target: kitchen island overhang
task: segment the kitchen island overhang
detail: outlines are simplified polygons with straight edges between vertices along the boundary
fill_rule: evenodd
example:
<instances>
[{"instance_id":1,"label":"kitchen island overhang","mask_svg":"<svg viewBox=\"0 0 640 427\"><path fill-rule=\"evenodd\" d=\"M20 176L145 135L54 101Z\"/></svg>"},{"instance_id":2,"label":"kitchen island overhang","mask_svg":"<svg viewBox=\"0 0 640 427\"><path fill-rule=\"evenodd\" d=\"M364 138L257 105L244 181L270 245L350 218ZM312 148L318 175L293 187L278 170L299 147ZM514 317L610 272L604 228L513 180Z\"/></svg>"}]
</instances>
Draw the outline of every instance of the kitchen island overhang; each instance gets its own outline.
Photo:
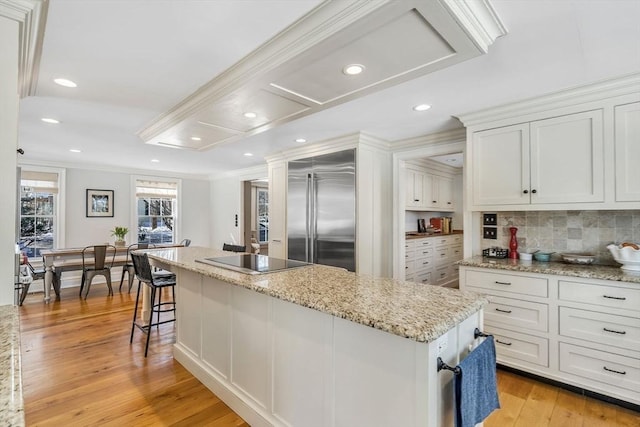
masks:
<instances>
[{"instance_id":1,"label":"kitchen island overhang","mask_svg":"<svg viewBox=\"0 0 640 427\"><path fill-rule=\"evenodd\" d=\"M341 269L317 265L264 275L248 275L196 262L199 258L229 255L214 249L190 247L150 251L149 256L156 263L175 272L178 277L177 294L178 316L174 357L202 382L252 425L332 426L336 425L380 425L435 426L452 420L453 390L450 372L437 372L437 356L453 366L466 354L468 345L474 340L474 328L482 326L482 306L488 301L478 294L354 274Z\"/></svg>"}]
</instances>

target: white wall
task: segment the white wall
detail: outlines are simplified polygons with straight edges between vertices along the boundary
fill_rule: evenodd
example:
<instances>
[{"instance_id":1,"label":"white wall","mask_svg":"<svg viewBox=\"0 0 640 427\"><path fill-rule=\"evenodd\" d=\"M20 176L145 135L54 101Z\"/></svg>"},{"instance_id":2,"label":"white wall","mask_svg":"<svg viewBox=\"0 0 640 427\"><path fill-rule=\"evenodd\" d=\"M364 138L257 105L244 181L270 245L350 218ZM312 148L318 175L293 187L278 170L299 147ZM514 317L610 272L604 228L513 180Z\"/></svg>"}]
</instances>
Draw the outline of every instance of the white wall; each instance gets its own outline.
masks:
<instances>
[{"instance_id":1,"label":"white wall","mask_svg":"<svg viewBox=\"0 0 640 427\"><path fill-rule=\"evenodd\" d=\"M266 178L268 173L266 165L248 170L241 170L234 173L219 177L212 178L210 191L211 227L211 237L210 239L211 247L221 249L224 243L233 243L232 238L239 244L243 243L242 216L243 210L241 194L243 181ZM235 224L235 215L238 215L238 225Z\"/></svg>"},{"instance_id":2,"label":"white wall","mask_svg":"<svg viewBox=\"0 0 640 427\"><path fill-rule=\"evenodd\" d=\"M126 237L127 243L134 243L136 239L135 233L136 225L132 213L135 206L134 201L135 197L131 183L132 174L124 172L102 171L68 168L66 176L66 204L65 208L66 232L66 247L76 247L107 242L112 243L114 239L109 232L116 226L126 226L131 230ZM210 226L209 184L208 180L182 179L179 214L179 222L177 240L189 238L194 246L209 246ZM86 189L114 190L114 218L86 218Z\"/></svg>"},{"instance_id":3,"label":"white wall","mask_svg":"<svg viewBox=\"0 0 640 427\"><path fill-rule=\"evenodd\" d=\"M2 227L0 227L0 305L8 305L14 303L14 260L16 237L15 217L17 196L16 191L16 163L18 107L18 23L0 16L0 49L2 59L0 61L0 180L3 184L0 188L0 198L3 202L2 215Z\"/></svg>"}]
</instances>

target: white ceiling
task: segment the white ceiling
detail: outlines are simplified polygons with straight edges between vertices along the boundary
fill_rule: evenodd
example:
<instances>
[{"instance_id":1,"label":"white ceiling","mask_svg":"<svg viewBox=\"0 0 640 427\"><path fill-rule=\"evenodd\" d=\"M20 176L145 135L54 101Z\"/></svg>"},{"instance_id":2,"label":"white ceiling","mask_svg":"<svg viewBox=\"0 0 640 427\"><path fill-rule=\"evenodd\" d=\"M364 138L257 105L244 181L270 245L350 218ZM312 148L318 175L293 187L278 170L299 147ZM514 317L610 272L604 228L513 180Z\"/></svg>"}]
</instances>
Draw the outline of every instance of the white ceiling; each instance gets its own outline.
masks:
<instances>
[{"instance_id":1,"label":"white ceiling","mask_svg":"<svg viewBox=\"0 0 640 427\"><path fill-rule=\"evenodd\" d=\"M321 0L127 0L50 0L36 96L21 100L19 146L26 151L20 162L46 162L132 168L187 174L211 174L263 164L265 155L300 145L293 140L304 137L310 143L360 131L392 142L462 126L453 116L608 78L640 71L640 0L547 0L494 0L490 1L509 33L492 44L487 54L319 112L241 140L204 151L179 150L142 143L135 133L319 4ZM59 87L51 80L62 76L78 83L75 89ZM414 104L431 103L432 109L420 113L412 110ZM41 117L52 117L62 121L58 126L40 122ZM71 153L68 149L81 149L82 153Z\"/></svg>"}]
</instances>

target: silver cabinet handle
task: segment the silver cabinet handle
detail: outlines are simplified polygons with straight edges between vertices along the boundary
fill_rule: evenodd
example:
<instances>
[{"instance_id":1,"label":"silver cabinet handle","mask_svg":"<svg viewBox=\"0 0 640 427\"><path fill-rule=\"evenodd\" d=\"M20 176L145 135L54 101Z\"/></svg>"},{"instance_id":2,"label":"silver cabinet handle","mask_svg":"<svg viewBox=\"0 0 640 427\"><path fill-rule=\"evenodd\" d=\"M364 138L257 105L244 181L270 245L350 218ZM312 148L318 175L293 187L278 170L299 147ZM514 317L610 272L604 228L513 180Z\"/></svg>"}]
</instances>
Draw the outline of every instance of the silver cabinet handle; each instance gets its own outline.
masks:
<instances>
[{"instance_id":1,"label":"silver cabinet handle","mask_svg":"<svg viewBox=\"0 0 640 427\"><path fill-rule=\"evenodd\" d=\"M495 308L496 311L509 314L513 312L510 310L505 310L497 308Z\"/></svg>"},{"instance_id":2,"label":"silver cabinet handle","mask_svg":"<svg viewBox=\"0 0 640 427\"><path fill-rule=\"evenodd\" d=\"M626 371L619 371L607 368L606 366L603 366L603 369L606 371L623 375L626 375Z\"/></svg>"},{"instance_id":3,"label":"silver cabinet handle","mask_svg":"<svg viewBox=\"0 0 640 427\"><path fill-rule=\"evenodd\" d=\"M496 284L507 285L511 285L511 283L509 282L505 282L495 281Z\"/></svg>"},{"instance_id":4,"label":"silver cabinet handle","mask_svg":"<svg viewBox=\"0 0 640 427\"><path fill-rule=\"evenodd\" d=\"M273 239L272 242L277 243L281 243L281 240L279 239Z\"/></svg>"},{"instance_id":5,"label":"silver cabinet handle","mask_svg":"<svg viewBox=\"0 0 640 427\"><path fill-rule=\"evenodd\" d=\"M501 341L496 339L496 341L497 343L505 345L510 346L513 344L509 342L509 343Z\"/></svg>"},{"instance_id":6,"label":"silver cabinet handle","mask_svg":"<svg viewBox=\"0 0 640 427\"><path fill-rule=\"evenodd\" d=\"M618 331L610 329L609 329L605 327L605 328L602 329L607 332L619 334L623 335L626 334L626 331Z\"/></svg>"}]
</instances>

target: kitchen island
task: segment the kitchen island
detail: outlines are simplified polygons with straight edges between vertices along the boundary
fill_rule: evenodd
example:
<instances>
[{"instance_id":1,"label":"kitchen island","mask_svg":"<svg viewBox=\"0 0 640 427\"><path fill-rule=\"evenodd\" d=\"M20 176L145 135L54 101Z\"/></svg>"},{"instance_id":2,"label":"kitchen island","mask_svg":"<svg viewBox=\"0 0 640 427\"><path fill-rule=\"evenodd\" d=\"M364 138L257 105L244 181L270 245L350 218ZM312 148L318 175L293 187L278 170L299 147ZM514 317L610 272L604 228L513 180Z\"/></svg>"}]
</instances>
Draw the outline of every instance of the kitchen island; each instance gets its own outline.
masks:
<instances>
[{"instance_id":1,"label":"kitchen island","mask_svg":"<svg viewBox=\"0 0 640 427\"><path fill-rule=\"evenodd\" d=\"M293 426L436 426L453 424L453 393L452 372L437 372L437 356L453 367L465 356L474 337L473 329L482 325L482 307L487 300L479 294L386 279L376 279L337 268L315 265L262 275L249 275L201 263L195 260L233 254L206 248L190 247L149 251L152 262L177 273L177 319L174 357L252 426L288 425Z\"/></svg>"}]
</instances>

